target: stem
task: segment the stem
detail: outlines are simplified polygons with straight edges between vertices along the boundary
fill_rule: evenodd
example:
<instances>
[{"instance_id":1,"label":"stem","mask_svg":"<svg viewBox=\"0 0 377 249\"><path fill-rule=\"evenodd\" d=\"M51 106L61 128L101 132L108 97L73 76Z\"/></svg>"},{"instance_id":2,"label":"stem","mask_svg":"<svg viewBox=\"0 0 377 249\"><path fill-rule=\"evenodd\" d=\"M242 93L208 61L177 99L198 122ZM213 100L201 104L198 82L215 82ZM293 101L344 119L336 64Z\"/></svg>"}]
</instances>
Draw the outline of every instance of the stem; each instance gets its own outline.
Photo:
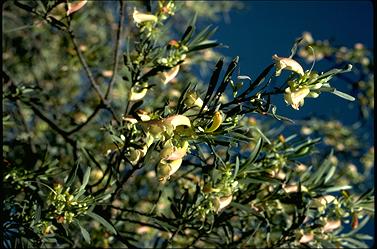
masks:
<instances>
[{"instance_id":1,"label":"stem","mask_svg":"<svg viewBox=\"0 0 377 249\"><path fill-rule=\"evenodd\" d=\"M119 60L119 53L120 39L123 28L124 10L124 5L125 7L123 0L119 0L120 6L120 15L118 23L118 27L116 37L116 42L114 51L113 68L112 78L111 79L105 95L105 99L107 99L110 93L111 93L112 87L115 81L115 77L117 73L118 66Z\"/></svg>"}]
</instances>

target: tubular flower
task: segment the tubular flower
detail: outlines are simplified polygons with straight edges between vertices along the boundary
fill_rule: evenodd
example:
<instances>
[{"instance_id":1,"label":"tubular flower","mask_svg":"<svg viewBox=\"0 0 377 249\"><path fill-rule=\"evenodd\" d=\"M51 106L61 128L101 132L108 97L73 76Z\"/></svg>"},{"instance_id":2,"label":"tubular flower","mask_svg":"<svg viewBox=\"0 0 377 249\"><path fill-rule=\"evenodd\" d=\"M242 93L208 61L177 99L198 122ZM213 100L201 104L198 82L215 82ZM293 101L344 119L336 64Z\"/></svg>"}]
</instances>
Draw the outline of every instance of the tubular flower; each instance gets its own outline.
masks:
<instances>
[{"instance_id":1,"label":"tubular flower","mask_svg":"<svg viewBox=\"0 0 377 249\"><path fill-rule=\"evenodd\" d=\"M303 87L296 90L292 92L290 88L288 86L285 90L284 98L286 103L291 105L293 109L299 110L299 107L303 105L304 103L304 99L310 92L310 91L307 87Z\"/></svg>"},{"instance_id":2,"label":"tubular flower","mask_svg":"<svg viewBox=\"0 0 377 249\"><path fill-rule=\"evenodd\" d=\"M280 75L282 70L284 69L292 71L300 75L304 75L304 73L303 69L299 63L294 60L290 58L278 57L276 54L271 57L275 60L276 71L275 75L278 76Z\"/></svg>"},{"instance_id":3,"label":"tubular flower","mask_svg":"<svg viewBox=\"0 0 377 249\"><path fill-rule=\"evenodd\" d=\"M180 65L178 65L174 67L173 68L166 72L163 72L162 74L164 79L163 84L167 84L168 83L176 77L179 71L180 67Z\"/></svg>"},{"instance_id":4,"label":"tubular flower","mask_svg":"<svg viewBox=\"0 0 377 249\"><path fill-rule=\"evenodd\" d=\"M129 100L132 101L136 101L142 99L146 94L148 89L147 86L148 86L147 83L144 83L140 91L139 91L135 89L139 87L137 86L132 87L129 96Z\"/></svg>"},{"instance_id":5,"label":"tubular flower","mask_svg":"<svg viewBox=\"0 0 377 249\"><path fill-rule=\"evenodd\" d=\"M223 118L220 112L218 111L216 112L215 113L213 117L213 121L211 126L204 131L208 132L213 132L217 130L219 128L223 121Z\"/></svg>"},{"instance_id":6,"label":"tubular flower","mask_svg":"<svg viewBox=\"0 0 377 249\"><path fill-rule=\"evenodd\" d=\"M67 15L69 15L81 9L87 2L87 0L79 0L81 1L77 1L70 3L68 3L68 6Z\"/></svg>"},{"instance_id":7,"label":"tubular flower","mask_svg":"<svg viewBox=\"0 0 377 249\"><path fill-rule=\"evenodd\" d=\"M330 232L340 227L341 225L341 221L339 220L330 220L329 222L328 220L322 229L323 232Z\"/></svg>"},{"instance_id":8,"label":"tubular flower","mask_svg":"<svg viewBox=\"0 0 377 249\"><path fill-rule=\"evenodd\" d=\"M165 144L164 149L161 151L160 155L161 159L168 160L175 160L183 158L186 154L189 147L189 143L186 141L185 140L182 147L177 147L172 145L172 144L170 140L166 143Z\"/></svg>"},{"instance_id":9,"label":"tubular flower","mask_svg":"<svg viewBox=\"0 0 377 249\"><path fill-rule=\"evenodd\" d=\"M136 8L135 7L133 14L133 19L135 23L139 24L145 22L151 21L155 22L157 21L157 17L155 15L142 13L136 10Z\"/></svg>"},{"instance_id":10,"label":"tubular flower","mask_svg":"<svg viewBox=\"0 0 377 249\"><path fill-rule=\"evenodd\" d=\"M165 181L169 179L171 175L172 175L178 170L182 163L183 159L181 158L179 159L178 159L170 161L165 160L161 160L158 166L159 180L161 181Z\"/></svg>"},{"instance_id":11,"label":"tubular flower","mask_svg":"<svg viewBox=\"0 0 377 249\"><path fill-rule=\"evenodd\" d=\"M217 213L219 212L231 203L232 199L232 195L230 195L228 196L216 197L215 201L214 199L214 204L215 210Z\"/></svg>"},{"instance_id":12,"label":"tubular flower","mask_svg":"<svg viewBox=\"0 0 377 249\"><path fill-rule=\"evenodd\" d=\"M195 106L201 108L203 105L203 100L199 97L197 96L196 92L192 91L189 91L187 95L184 103L189 107ZM208 107L206 106L205 105L204 110L208 110Z\"/></svg>"},{"instance_id":13,"label":"tubular flower","mask_svg":"<svg viewBox=\"0 0 377 249\"><path fill-rule=\"evenodd\" d=\"M183 115L173 115L175 116L171 116L163 120L164 125L168 126L172 126L173 130L174 130L179 126L186 126L191 127L191 123L189 118Z\"/></svg>"}]
</instances>

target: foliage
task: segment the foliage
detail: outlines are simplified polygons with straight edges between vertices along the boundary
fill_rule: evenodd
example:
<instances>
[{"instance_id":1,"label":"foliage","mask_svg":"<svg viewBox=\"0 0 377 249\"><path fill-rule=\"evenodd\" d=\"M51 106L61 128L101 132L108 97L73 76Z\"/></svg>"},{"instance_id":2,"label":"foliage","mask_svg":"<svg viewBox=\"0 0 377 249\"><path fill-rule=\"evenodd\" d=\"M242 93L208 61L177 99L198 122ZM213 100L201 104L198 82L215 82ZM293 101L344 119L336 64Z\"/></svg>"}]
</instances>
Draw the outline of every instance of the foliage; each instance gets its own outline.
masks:
<instances>
[{"instance_id":1,"label":"foliage","mask_svg":"<svg viewBox=\"0 0 377 249\"><path fill-rule=\"evenodd\" d=\"M239 3L225 2L221 4L165 1L151 2L113 2L58 1L17 1L4 4L3 126L4 200L3 243L4 247L222 247L290 248L295 247L367 247L366 241L374 238L359 232L374 214L374 189L367 185L354 186L367 180L373 162L374 148L366 150L356 137L357 127L346 127L336 120L328 121L313 118L299 123L302 134L284 135L278 126L286 127L294 121L280 115L270 96L280 95L296 111L304 104L304 98L315 98L324 93L330 93L348 100L360 102L362 118L366 119L372 105L370 101L371 55L359 45L352 50L336 49L327 44L310 40L307 34L295 42L289 56L272 56L272 62L254 79L237 71L239 60L238 56L229 62L214 49L223 45L212 37L217 29L209 26L199 29L195 19L205 15L213 20L220 11L227 12ZM335 55L339 63L325 72L316 72L314 66L306 71L296 60L296 52L307 59L313 49L317 60ZM363 75L357 83L352 81L353 92L350 96L334 88L334 79L354 72L355 65L358 73ZM202 71L214 70L207 76L208 84L204 84L195 71L199 66ZM365 171L360 174L352 159L365 166Z\"/></svg>"}]
</instances>

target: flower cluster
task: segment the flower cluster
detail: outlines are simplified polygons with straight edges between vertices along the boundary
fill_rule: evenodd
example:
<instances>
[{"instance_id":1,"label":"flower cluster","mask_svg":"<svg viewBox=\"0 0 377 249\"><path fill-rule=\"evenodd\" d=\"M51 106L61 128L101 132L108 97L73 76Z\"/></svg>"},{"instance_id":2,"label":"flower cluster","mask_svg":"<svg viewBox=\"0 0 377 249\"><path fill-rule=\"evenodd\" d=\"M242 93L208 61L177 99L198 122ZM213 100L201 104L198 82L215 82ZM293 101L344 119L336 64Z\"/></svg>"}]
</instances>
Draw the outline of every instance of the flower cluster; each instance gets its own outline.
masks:
<instances>
[{"instance_id":1,"label":"flower cluster","mask_svg":"<svg viewBox=\"0 0 377 249\"><path fill-rule=\"evenodd\" d=\"M69 193L70 188L69 187L65 189L62 185L58 184L54 186L54 190L49 196L47 202L50 207L49 209L51 210L49 218L55 218L58 223L71 223L75 217L86 213L88 209L88 201L84 199L85 200L81 200L77 197L80 197L78 193L75 197L75 195ZM87 197L89 199L91 198Z\"/></svg>"},{"instance_id":2,"label":"flower cluster","mask_svg":"<svg viewBox=\"0 0 377 249\"><path fill-rule=\"evenodd\" d=\"M341 97L346 98L350 100L354 100L354 98L346 94L342 93L331 87L329 83L328 83L333 76L339 73L351 71L352 67L349 63L347 69L338 69L319 74L311 70L304 71L301 65L296 61L290 58L280 57L274 54L273 58L275 62L276 72L276 76L280 75L282 70L289 70L299 75L298 77L290 78L287 83L290 86L285 89L284 99L287 104L291 105L293 109L299 110L299 107L304 105L304 100L306 97L317 98L321 92L331 92Z\"/></svg>"}]
</instances>

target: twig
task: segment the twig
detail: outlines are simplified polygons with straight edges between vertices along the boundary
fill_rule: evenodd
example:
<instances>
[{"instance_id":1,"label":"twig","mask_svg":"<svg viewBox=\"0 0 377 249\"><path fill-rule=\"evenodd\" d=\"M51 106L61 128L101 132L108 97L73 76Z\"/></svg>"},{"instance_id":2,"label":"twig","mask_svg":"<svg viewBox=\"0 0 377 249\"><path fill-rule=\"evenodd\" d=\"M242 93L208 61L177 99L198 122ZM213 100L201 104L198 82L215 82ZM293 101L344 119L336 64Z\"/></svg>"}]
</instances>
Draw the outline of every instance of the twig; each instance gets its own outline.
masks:
<instances>
[{"instance_id":1,"label":"twig","mask_svg":"<svg viewBox=\"0 0 377 249\"><path fill-rule=\"evenodd\" d=\"M88 117L86 121L78 125L74 128L66 133L69 135L70 135L80 130L85 126L96 116L99 111L99 110L103 108L103 104L101 102L99 105L98 104L92 114Z\"/></svg>"},{"instance_id":2,"label":"twig","mask_svg":"<svg viewBox=\"0 0 377 249\"><path fill-rule=\"evenodd\" d=\"M124 5L125 7L123 0L119 0L120 6L120 14L118 23L118 27L116 37L116 42L114 52L113 67L113 71L112 76L105 95L105 99L107 99L110 93L111 93L112 87L115 81L115 77L116 77L119 60L119 53L120 39L123 28L124 10Z\"/></svg>"},{"instance_id":3,"label":"twig","mask_svg":"<svg viewBox=\"0 0 377 249\"><path fill-rule=\"evenodd\" d=\"M69 30L68 32L75 49L76 52L82 65L83 66L86 73L92 86L95 90L97 94L100 98L103 103L105 104L107 103L103 94L95 80L89 67L86 61L86 60L80 50L74 34L72 30Z\"/></svg>"}]
</instances>

